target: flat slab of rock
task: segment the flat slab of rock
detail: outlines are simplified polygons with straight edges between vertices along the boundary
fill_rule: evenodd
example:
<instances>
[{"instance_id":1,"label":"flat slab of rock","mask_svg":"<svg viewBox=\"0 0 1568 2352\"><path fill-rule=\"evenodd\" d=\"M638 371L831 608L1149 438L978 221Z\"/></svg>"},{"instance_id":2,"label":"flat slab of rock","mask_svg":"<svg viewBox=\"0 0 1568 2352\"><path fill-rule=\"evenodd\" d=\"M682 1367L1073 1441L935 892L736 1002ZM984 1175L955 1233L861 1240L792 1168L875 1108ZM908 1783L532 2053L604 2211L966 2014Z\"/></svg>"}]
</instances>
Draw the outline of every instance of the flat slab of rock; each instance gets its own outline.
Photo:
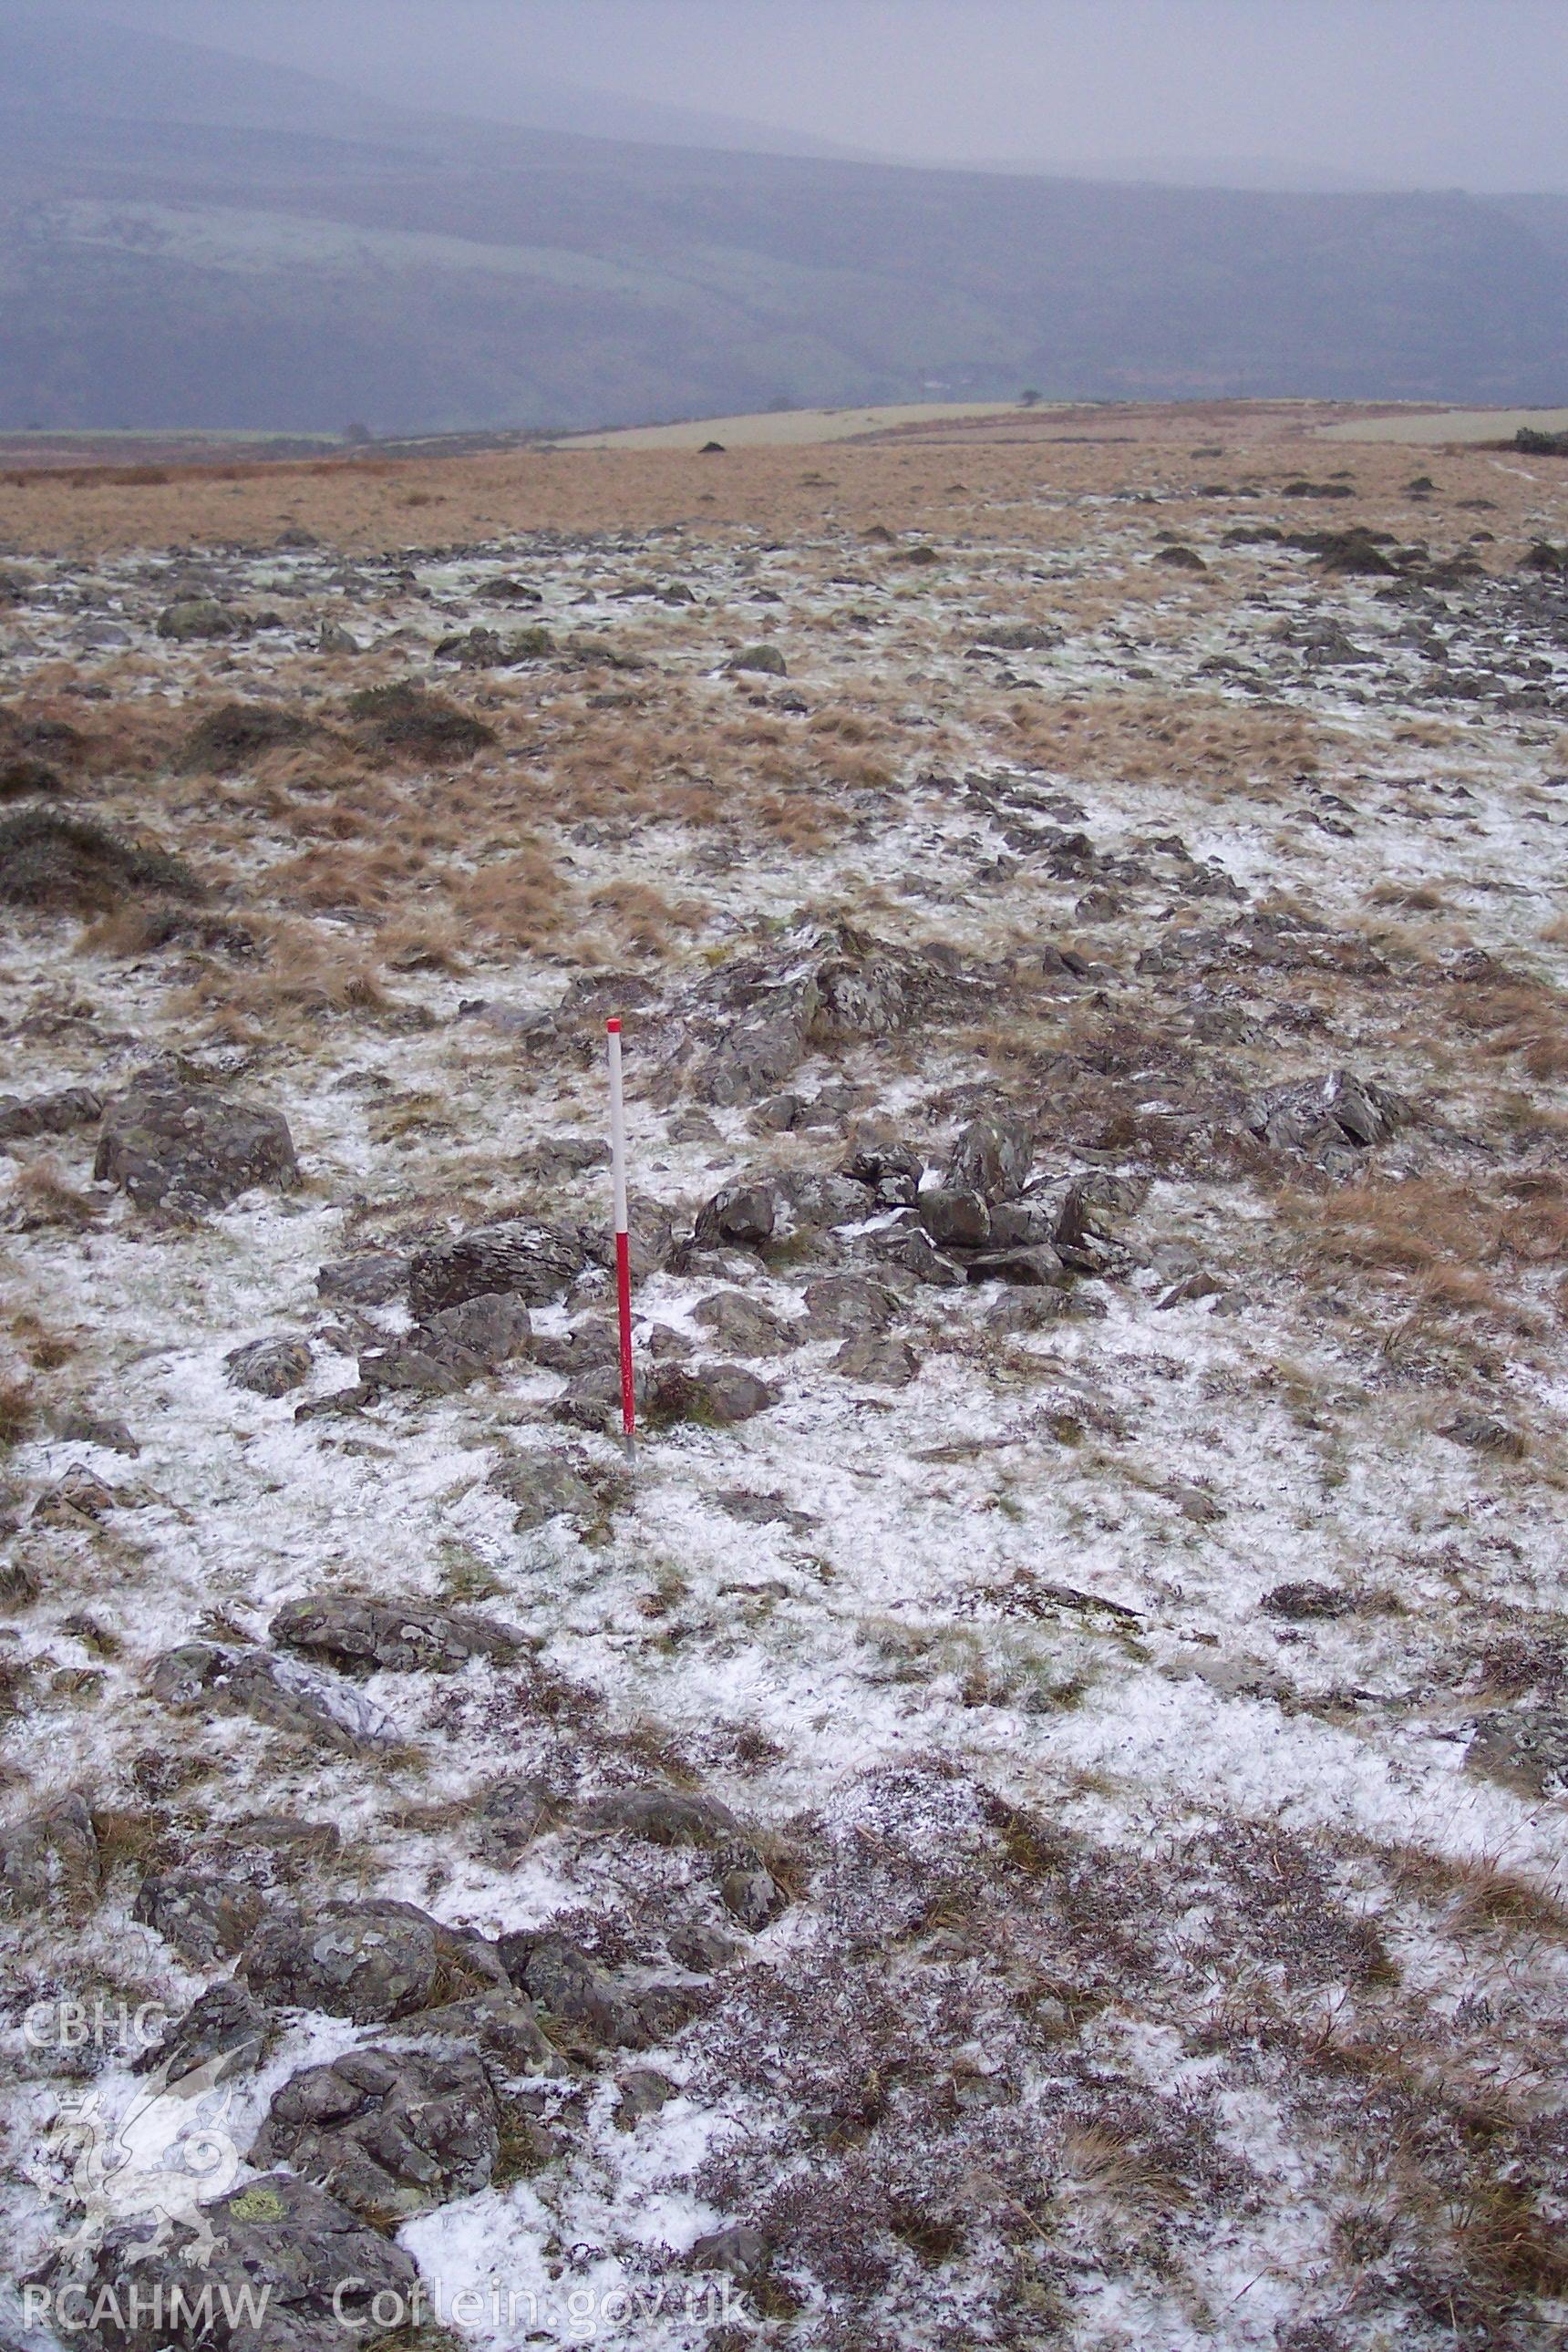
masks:
<instances>
[{"instance_id":1,"label":"flat slab of rock","mask_svg":"<svg viewBox=\"0 0 1568 2352\"><path fill-rule=\"evenodd\" d=\"M249 2154L253 2165L285 2164L328 2190L351 2210L384 2227L392 2216L399 2221L488 2186L500 2150L500 2113L494 2090L477 2056L365 2047L294 2074L278 2093Z\"/></svg>"},{"instance_id":2,"label":"flat slab of rock","mask_svg":"<svg viewBox=\"0 0 1568 2352\"><path fill-rule=\"evenodd\" d=\"M300 1172L289 1128L281 1113L155 1074L140 1078L105 1107L94 1169L95 1180L114 1183L140 1205L191 1215L226 1207L255 1187L292 1188Z\"/></svg>"},{"instance_id":3,"label":"flat slab of rock","mask_svg":"<svg viewBox=\"0 0 1568 2352\"><path fill-rule=\"evenodd\" d=\"M263 1650L196 1642L164 1654L155 1664L151 1683L153 1696L175 1707L202 1707L213 1713L245 1712L269 1727L289 1732L347 1754L361 1754L384 1743L391 1736L390 1726L347 1685L337 1685L312 1674L296 1661L279 1658Z\"/></svg>"},{"instance_id":4,"label":"flat slab of rock","mask_svg":"<svg viewBox=\"0 0 1568 2352\"><path fill-rule=\"evenodd\" d=\"M785 1353L799 1338L771 1308L737 1289L711 1293L692 1309L695 1319L710 1334L711 1342L749 1359Z\"/></svg>"},{"instance_id":5,"label":"flat slab of rock","mask_svg":"<svg viewBox=\"0 0 1568 2352\"><path fill-rule=\"evenodd\" d=\"M524 1644L520 1633L475 1614L421 1601L381 1601L345 1595L322 1595L289 1603L271 1620L268 1637L285 1646L347 1671L452 1671L472 1657L510 1659Z\"/></svg>"},{"instance_id":6,"label":"flat slab of rock","mask_svg":"<svg viewBox=\"0 0 1568 2352\"><path fill-rule=\"evenodd\" d=\"M411 1261L407 1256L389 1252L372 1252L322 1265L316 1276L318 1293L322 1298L362 1307L386 1305L402 1297L408 1285Z\"/></svg>"},{"instance_id":7,"label":"flat slab of rock","mask_svg":"<svg viewBox=\"0 0 1568 2352\"><path fill-rule=\"evenodd\" d=\"M410 1266L409 1297L412 1312L421 1323L442 1310L492 1293L517 1297L529 1306L547 1306L563 1298L588 1261L579 1235L571 1228L525 1221L513 1221L474 1229L416 1255Z\"/></svg>"},{"instance_id":8,"label":"flat slab of rock","mask_svg":"<svg viewBox=\"0 0 1568 2352\"><path fill-rule=\"evenodd\" d=\"M162 2233L146 2215L110 2227L86 2281L84 2302L92 2322L75 2340L95 2352L343 2352L346 2345L373 2342L381 2331L371 2313L412 2310L420 2276L413 2257L315 2184L288 2172L275 2172L237 2187L187 2216L184 2208ZM217 2314L217 2333L207 2321Z\"/></svg>"}]
</instances>

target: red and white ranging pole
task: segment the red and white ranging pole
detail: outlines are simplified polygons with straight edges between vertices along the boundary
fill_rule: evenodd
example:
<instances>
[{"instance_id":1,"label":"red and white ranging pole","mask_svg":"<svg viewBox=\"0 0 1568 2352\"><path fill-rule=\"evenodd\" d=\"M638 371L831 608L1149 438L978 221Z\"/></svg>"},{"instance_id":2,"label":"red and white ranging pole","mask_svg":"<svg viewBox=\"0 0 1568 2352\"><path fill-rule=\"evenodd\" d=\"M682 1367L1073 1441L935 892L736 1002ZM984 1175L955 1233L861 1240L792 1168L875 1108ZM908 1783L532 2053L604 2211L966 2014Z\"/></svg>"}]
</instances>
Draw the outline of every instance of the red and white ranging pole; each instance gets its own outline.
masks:
<instances>
[{"instance_id":1,"label":"red and white ranging pole","mask_svg":"<svg viewBox=\"0 0 1568 2352\"><path fill-rule=\"evenodd\" d=\"M607 1022L613 1188L624 1442L628 1461L634 1459L636 1416L635 1384L632 1348L631 1286L622 1057L621 1021L614 1017Z\"/></svg>"}]
</instances>

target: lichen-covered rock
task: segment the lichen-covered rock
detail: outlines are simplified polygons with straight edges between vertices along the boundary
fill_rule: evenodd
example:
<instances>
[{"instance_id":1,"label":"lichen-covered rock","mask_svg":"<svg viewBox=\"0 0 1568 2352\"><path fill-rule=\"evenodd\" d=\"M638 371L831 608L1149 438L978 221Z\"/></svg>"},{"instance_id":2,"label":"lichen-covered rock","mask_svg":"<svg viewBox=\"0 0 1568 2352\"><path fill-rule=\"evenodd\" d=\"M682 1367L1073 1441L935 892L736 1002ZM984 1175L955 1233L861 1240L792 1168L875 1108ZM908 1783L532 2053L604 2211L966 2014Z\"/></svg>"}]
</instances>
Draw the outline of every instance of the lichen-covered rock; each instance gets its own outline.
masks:
<instances>
[{"instance_id":1,"label":"lichen-covered rock","mask_svg":"<svg viewBox=\"0 0 1568 2352\"><path fill-rule=\"evenodd\" d=\"M475 1656L503 1660L514 1657L524 1643L519 1633L475 1614L421 1601L374 1600L357 1596L327 1594L299 1600L285 1606L271 1621L268 1637L283 1645L350 1672L451 1671Z\"/></svg>"},{"instance_id":2,"label":"lichen-covered rock","mask_svg":"<svg viewBox=\"0 0 1568 2352\"><path fill-rule=\"evenodd\" d=\"M1397 1096L1342 1068L1321 1078L1273 1088L1260 1097L1247 1118L1252 1130L1275 1149L1300 1151L1335 1168L1353 1164L1353 1156L1389 1140L1409 1115Z\"/></svg>"},{"instance_id":3,"label":"lichen-covered rock","mask_svg":"<svg viewBox=\"0 0 1568 2352\"><path fill-rule=\"evenodd\" d=\"M142 1881L133 1906L133 1918L160 1935L194 1967L210 1967L237 1952L258 1924L266 1907L260 1892L242 1879L223 1879L188 1869L152 1874Z\"/></svg>"},{"instance_id":4,"label":"lichen-covered rock","mask_svg":"<svg viewBox=\"0 0 1568 2352\"><path fill-rule=\"evenodd\" d=\"M156 634L163 639L177 643L206 642L226 639L241 634L248 625L248 615L211 597L187 597L170 604L160 615Z\"/></svg>"},{"instance_id":5,"label":"lichen-covered rock","mask_svg":"<svg viewBox=\"0 0 1568 2352\"><path fill-rule=\"evenodd\" d=\"M537 2004L548 2021L566 2037L595 2047L646 2047L652 2036L636 2001L614 1984L609 1976L577 1942L556 1930L523 1931L502 1937L498 1948L510 1979Z\"/></svg>"},{"instance_id":6,"label":"lichen-covered rock","mask_svg":"<svg viewBox=\"0 0 1568 2352\"><path fill-rule=\"evenodd\" d=\"M196 1642L164 1654L154 1665L151 1682L153 1696L174 1707L203 1707L213 1713L246 1712L269 1727L288 1732L348 1754L360 1754L381 1744L389 1737L388 1727L349 1686L326 1680L292 1660L279 1659L260 1649Z\"/></svg>"},{"instance_id":7,"label":"lichen-covered rock","mask_svg":"<svg viewBox=\"0 0 1568 2352\"><path fill-rule=\"evenodd\" d=\"M378 1898L328 1902L308 1916L289 1906L265 1916L244 1948L237 1972L253 1995L275 2004L313 2009L363 2024L385 2021L427 2007L437 1986L441 1945L437 1923L413 1906Z\"/></svg>"},{"instance_id":8,"label":"lichen-covered rock","mask_svg":"<svg viewBox=\"0 0 1568 2352\"><path fill-rule=\"evenodd\" d=\"M312 1354L308 1340L282 1336L249 1342L229 1352L225 1359L226 1377L232 1384L268 1400L276 1400L300 1387L310 1376Z\"/></svg>"},{"instance_id":9,"label":"lichen-covered rock","mask_svg":"<svg viewBox=\"0 0 1568 2352\"><path fill-rule=\"evenodd\" d=\"M266 2016L243 1986L231 1980L216 1983L201 1995L184 2016L172 2023L158 2042L142 2053L133 2063L132 2071L140 2074L156 2074L172 2085L205 2068L215 2085L242 2074L253 2072L261 2058L267 2033Z\"/></svg>"},{"instance_id":10,"label":"lichen-covered rock","mask_svg":"<svg viewBox=\"0 0 1568 2352\"><path fill-rule=\"evenodd\" d=\"M494 2091L477 2057L367 2048L295 2074L278 2092L249 2154L254 2165L283 2163L330 2191L352 2210L385 2227L390 2216L401 2221L488 2186L500 2150L500 2114Z\"/></svg>"},{"instance_id":11,"label":"lichen-covered rock","mask_svg":"<svg viewBox=\"0 0 1568 2352\"><path fill-rule=\"evenodd\" d=\"M943 1181L948 1187L977 1192L988 1204L1013 1199L1026 1189L1033 1157L1033 1132L1026 1121L1012 1115L997 1114L972 1120L956 1138Z\"/></svg>"},{"instance_id":12,"label":"lichen-covered rock","mask_svg":"<svg viewBox=\"0 0 1568 2352\"><path fill-rule=\"evenodd\" d=\"M948 1185L921 1190L916 1204L921 1224L938 1248L964 1251L983 1250L991 1239L992 1215L985 1199L979 1191Z\"/></svg>"},{"instance_id":13,"label":"lichen-covered rock","mask_svg":"<svg viewBox=\"0 0 1568 2352\"><path fill-rule=\"evenodd\" d=\"M408 1285L411 1263L409 1257L394 1252L370 1252L321 1265L317 1274L317 1290L322 1298L361 1307L386 1305L402 1297Z\"/></svg>"},{"instance_id":14,"label":"lichen-covered rock","mask_svg":"<svg viewBox=\"0 0 1568 2352\"><path fill-rule=\"evenodd\" d=\"M518 1507L514 1529L521 1533L545 1524L559 1515L586 1521L597 1517L602 1506L595 1491L561 1455L537 1453L510 1454L493 1469L488 1484Z\"/></svg>"},{"instance_id":15,"label":"lichen-covered rock","mask_svg":"<svg viewBox=\"0 0 1568 2352\"><path fill-rule=\"evenodd\" d=\"M416 1255L410 1267L409 1296L413 1314L421 1323L443 1309L490 1294L514 1295L529 1306L545 1306L562 1299L588 1261L580 1237L573 1229L528 1221L517 1221L476 1228Z\"/></svg>"},{"instance_id":16,"label":"lichen-covered rock","mask_svg":"<svg viewBox=\"0 0 1568 2352\"><path fill-rule=\"evenodd\" d=\"M806 1338L815 1340L834 1337L847 1339L887 1332L895 1318L898 1300L887 1286L864 1276L848 1273L824 1276L806 1285L805 1295L807 1316Z\"/></svg>"},{"instance_id":17,"label":"lichen-covered rock","mask_svg":"<svg viewBox=\"0 0 1568 2352\"><path fill-rule=\"evenodd\" d=\"M95 1179L113 1182L140 1205L191 1215L226 1207L257 1186L290 1188L300 1173L287 1122L279 1112L231 1099L208 1087L189 1086L157 1072L142 1076L105 1107L94 1169Z\"/></svg>"},{"instance_id":18,"label":"lichen-covered rock","mask_svg":"<svg viewBox=\"0 0 1568 2352\"><path fill-rule=\"evenodd\" d=\"M345 2346L373 2342L390 2311L413 2312L420 2284L417 2264L398 2245L309 2180L279 2171L245 2183L200 2208L193 2219L182 2209L165 2231L153 2233L144 2215L110 2226L86 2277L82 2305L89 2323L76 2339L92 2352L344 2352Z\"/></svg>"}]
</instances>

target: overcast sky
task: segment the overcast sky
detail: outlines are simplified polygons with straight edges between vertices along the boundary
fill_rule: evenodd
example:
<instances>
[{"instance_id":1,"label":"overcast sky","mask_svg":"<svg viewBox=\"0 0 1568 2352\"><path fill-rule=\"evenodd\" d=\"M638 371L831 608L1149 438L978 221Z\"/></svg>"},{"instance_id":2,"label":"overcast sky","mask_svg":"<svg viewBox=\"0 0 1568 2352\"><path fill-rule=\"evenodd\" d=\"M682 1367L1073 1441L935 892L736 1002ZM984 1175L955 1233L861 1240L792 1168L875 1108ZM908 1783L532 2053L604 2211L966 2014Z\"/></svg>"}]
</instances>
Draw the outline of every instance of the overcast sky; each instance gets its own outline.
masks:
<instances>
[{"instance_id":1,"label":"overcast sky","mask_svg":"<svg viewBox=\"0 0 1568 2352\"><path fill-rule=\"evenodd\" d=\"M498 115L524 115L531 81L574 82L792 127L854 147L925 160L1072 162L1146 158L1308 168L1367 183L1517 189L1568 187L1568 0L92 0L103 16L310 68L397 100Z\"/></svg>"}]
</instances>

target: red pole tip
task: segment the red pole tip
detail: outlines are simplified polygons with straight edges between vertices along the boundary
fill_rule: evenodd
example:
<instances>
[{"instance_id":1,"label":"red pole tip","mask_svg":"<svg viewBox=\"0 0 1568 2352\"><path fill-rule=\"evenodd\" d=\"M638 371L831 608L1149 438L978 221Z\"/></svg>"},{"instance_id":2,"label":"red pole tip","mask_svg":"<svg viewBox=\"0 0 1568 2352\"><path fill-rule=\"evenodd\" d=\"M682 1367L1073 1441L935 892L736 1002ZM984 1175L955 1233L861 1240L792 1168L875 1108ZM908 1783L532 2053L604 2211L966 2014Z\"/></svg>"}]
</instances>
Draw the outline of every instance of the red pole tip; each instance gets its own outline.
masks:
<instances>
[{"instance_id":1,"label":"red pole tip","mask_svg":"<svg viewBox=\"0 0 1568 2352\"><path fill-rule=\"evenodd\" d=\"M608 1033L616 1034L620 1034L622 1025L620 1018L616 1017L606 1021L606 1029Z\"/></svg>"}]
</instances>

